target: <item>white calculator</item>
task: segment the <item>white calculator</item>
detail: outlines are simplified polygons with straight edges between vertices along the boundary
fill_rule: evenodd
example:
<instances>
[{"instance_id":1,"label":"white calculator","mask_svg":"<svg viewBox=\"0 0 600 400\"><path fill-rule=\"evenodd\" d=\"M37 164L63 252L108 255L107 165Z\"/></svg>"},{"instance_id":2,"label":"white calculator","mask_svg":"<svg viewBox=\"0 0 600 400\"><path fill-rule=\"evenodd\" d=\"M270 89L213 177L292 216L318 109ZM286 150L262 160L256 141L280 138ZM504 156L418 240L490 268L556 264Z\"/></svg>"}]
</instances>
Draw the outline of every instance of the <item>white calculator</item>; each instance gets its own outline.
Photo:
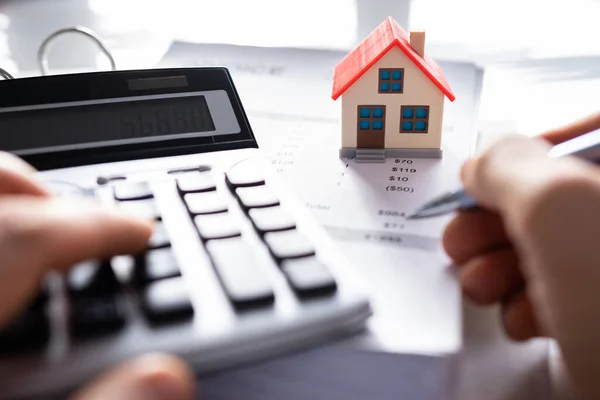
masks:
<instances>
[{"instance_id":1,"label":"white calculator","mask_svg":"<svg viewBox=\"0 0 600 400\"><path fill-rule=\"evenodd\" d=\"M39 178L59 196L79 197L155 220L155 230L144 252L101 260L88 260L63 273L50 273L41 284L39 295L7 326L0 327L0 399L61 398L114 364L142 352L167 351L185 358L199 375L315 345L361 331L371 314L370 304L348 262L298 199L280 183L269 162L262 156L228 69L213 67L132 71L120 71L48 76L0 81L0 149L19 155L39 170Z\"/></svg>"}]
</instances>

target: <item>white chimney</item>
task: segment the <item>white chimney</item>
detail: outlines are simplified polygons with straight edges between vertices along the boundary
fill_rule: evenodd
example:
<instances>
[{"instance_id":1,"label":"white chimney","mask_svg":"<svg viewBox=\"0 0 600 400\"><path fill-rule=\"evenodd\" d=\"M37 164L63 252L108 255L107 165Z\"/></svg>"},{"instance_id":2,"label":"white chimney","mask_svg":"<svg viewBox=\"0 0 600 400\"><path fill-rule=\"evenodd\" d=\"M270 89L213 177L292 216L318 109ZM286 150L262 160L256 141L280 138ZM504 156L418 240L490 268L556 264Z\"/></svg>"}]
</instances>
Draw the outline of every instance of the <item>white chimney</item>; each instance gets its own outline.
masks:
<instances>
[{"instance_id":1,"label":"white chimney","mask_svg":"<svg viewBox=\"0 0 600 400\"><path fill-rule=\"evenodd\" d=\"M422 57L424 57L425 53L425 31L411 31L410 34L410 44L412 48Z\"/></svg>"}]
</instances>

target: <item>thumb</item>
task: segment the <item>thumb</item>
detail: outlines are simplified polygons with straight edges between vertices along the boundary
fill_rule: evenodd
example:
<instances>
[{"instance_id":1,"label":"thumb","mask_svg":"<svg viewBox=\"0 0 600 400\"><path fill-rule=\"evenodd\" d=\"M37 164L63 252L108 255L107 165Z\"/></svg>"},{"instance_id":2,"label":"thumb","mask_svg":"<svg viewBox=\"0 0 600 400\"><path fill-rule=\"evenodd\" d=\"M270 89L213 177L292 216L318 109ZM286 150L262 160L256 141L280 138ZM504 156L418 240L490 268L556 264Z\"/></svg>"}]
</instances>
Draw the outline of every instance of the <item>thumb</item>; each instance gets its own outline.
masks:
<instances>
[{"instance_id":1,"label":"thumb","mask_svg":"<svg viewBox=\"0 0 600 400\"><path fill-rule=\"evenodd\" d=\"M186 364L176 357L160 354L148 354L123 363L113 368L97 378L72 396L69 400L193 400L195 395L194 380L193 375Z\"/></svg>"}]
</instances>

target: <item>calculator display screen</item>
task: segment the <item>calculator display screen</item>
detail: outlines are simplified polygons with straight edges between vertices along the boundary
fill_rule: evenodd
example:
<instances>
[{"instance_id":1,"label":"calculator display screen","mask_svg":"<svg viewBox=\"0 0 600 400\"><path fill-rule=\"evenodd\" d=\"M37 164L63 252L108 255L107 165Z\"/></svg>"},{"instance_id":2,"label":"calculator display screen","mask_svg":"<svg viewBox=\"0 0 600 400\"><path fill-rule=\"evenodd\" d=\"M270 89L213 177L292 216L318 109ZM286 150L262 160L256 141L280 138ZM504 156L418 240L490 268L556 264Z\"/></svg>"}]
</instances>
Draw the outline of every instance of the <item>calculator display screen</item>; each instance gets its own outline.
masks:
<instances>
[{"instance_id":1,"label":"calculator display screen","mask_svg":"<svg viewBox=\"0 0 600 400\"><path fill-rule=\"evenodd\" d=\"M0 114L0 149L12 151L21 149L70 146L102 142L135 140L136 139L204 132L215 132L215 124L207 103L206 96L194 96L154 99L142 101L114 102L55 108L46 108L5 113Z\"/></svg>"}]
</instances>

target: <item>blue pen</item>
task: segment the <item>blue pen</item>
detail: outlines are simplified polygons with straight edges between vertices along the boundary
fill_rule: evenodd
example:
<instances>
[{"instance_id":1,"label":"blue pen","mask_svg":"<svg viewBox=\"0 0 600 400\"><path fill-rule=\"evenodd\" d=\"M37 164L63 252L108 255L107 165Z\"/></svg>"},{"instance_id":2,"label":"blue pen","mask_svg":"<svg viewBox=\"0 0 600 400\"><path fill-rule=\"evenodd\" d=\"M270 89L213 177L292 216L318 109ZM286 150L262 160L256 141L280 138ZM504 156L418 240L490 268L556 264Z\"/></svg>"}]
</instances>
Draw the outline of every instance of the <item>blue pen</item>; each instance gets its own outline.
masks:
<instances>
[{"instance_id":1,"label":"blue pen","mask_svg":"<svg viewBox=\"0 0 600 400\"><path fill-rule=\"evenodd\" d=\"M588 133L556 145L551 148L548 154L551 157L575 156L588 161L596 163L600 162L600 129ZM442 215L458 210L467 210L477 208L476 201L473 199L461 189L457 191L445 194L428 202L406 218L413 219L425 218Z\"/></svg>"}]
</instances>

